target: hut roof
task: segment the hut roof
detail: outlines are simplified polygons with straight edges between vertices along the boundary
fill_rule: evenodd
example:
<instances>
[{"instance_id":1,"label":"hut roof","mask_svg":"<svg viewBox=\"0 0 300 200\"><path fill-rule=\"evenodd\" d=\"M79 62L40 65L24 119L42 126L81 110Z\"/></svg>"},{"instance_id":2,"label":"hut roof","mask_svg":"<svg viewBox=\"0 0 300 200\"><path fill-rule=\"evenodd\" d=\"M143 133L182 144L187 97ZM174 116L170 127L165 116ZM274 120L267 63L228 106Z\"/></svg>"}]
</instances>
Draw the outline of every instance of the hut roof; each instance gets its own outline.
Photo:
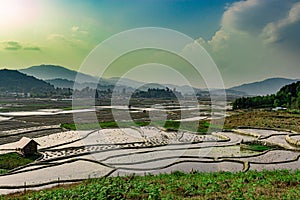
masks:
<instances>
[{"instance_id":1,"label":"hut roof","mask_svg":"<svg viewBox=\"0 0 300 200\"><path fill-rule=\"evenodd\" d=\"M18 143L18 148L22 148L21 149L23 148L28 144L33 141L35 143L38 145L40 144L38 143L34 140L30 138L26 137L22 137L20 141Z\"/></svg>"}]
</instances>

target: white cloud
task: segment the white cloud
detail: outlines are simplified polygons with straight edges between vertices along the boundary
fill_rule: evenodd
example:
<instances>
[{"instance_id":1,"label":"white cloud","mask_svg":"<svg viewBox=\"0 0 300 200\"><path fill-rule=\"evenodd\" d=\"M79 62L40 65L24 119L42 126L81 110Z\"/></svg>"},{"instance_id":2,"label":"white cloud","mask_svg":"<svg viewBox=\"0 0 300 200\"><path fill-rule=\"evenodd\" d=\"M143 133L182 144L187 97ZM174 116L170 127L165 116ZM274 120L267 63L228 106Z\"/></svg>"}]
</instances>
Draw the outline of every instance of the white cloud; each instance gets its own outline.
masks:
<instances>
[{"instance_id":1,"label":"white cloud","mask_svg":"<svg viewBox=\"0 0 300 200\"><path fill-rule=\"evenodd\" d=\"M300 3L295 3L291 8L288 13L286 17L276 22L269 23L264 29L263 32L263 36L266 42L269 43L275 43L281 45L286 48L290 48L294 50L298 50L299 52L300 39L299 34L300 36Z\"/></svg>"},{"instance_id":2,"label":"white cloud","mask_svg":"<svg viewBox=\"0 0 300 200\"><path fill-rule=\"evenodd\" d=\"M50 40L59 39L57 38L65 40L67 38L62 34L50 34L49 36L48 34L47 40Z\"/></svg>"},{"instance_id":3,"label":"white cloud","mask_svg":"<svg viewBox=\"0 0 300 200\"><path fill-rule=\"evenodd\" d=\"M230 38L230 34L222 29L218 31L217 31L210 41L208 41L208 43L212 48L213 51L217 51L221 49L226 48L227 44L226 44L227 42Z\"/></svg>"},{"instance_id":4,"label":"white cloud","mask_svg":"<svg viewBox=\"0 0 300 200\"><path fill-rule=\"evenodd\" d=\"M300 77L299 65L300 61L299 56L291 56L291 50L295 53L300 54L300 0L246 0L227 5L226 11L224 12L221 23L221 27L210 40L206 41L201 37L197 40L211 55L220 69L224 77L225 82L229 85L236 84L236 82L243 82L263 79L267 77L281 76L286 77Z\"/></svg>"},{"instance_id":5,"label":"white cloud","mask_svg":"<svg viewBox=\"0 0 300 200\"><path fill-rule=\"evenodd\" d=\"M72 26L71 29L72 34L73 32L73 36L76 36L77 34L82 35L87 35L90 33L88 31L84 30L83 30L78 26Z\"/></svg>"},{"instance_id":6,"label":"white cloud","mask_svg":"<svg viewBox=\"0 0 300 200\"><path fill-rule=\"evenodd\" d=\"M0 49L8 51L19 51L23 50L28 51L41 51L41 48L36 45L27 43L25 43L17 41L0 41Z\"/></svg>"},{"instance_id":7,"label":"white cloud","mask_svg":"<svg viewBox=\"0 0 300 200\"><path fill-rule=\"evenodd\" d=\"M227 9L223 15L222 20L222 27L228 31L242 31L259 34L263 30L265 26L272 22L277 21L285 17L295 0L245 0L247 1L242 1L234 3L229 7Z\"/></svg>"},{"instance_id":8,"label":"white cloud","mask_svg":"<svg viewBox=\"0 0 300 200\"><path fill-rule=\"evenodd\" d=\"M73 32L77 32L79 30L79 26L72 26L71 31Z\"/></svg>"},{"instance_id":9,"label":"white cloud","mask_svg":"<svg viewBox=\"0 0 300 200\"><path fill-rule=\"evenodd\" d=\"M48 34L47 40L53 42L57 42L61 45L67 44L68 45L72 47L86 47L86 44L81 40L71 36L68 37L63 34L50 34L49 36Z\"/></svg>"},{"instance_id":10,"label":"white cloud","mask_svg":"<svg viewBox=\"0 0 300 200\"><path fill-rule=\"evenodd\" d=\"M221 29L226 31L228 33L240 33L249 34L256 37L261 37L266 44L272 44L281 45L280 48L284 48L296 50L300 50L299 48L300 40L298 36L300 35L300 0L295 0L249 0L237 2L228 7L222 18ZM216 37L218 32L213 36ZM215 41L215 38L211 39Z\"/></svg>"}]
</instances>

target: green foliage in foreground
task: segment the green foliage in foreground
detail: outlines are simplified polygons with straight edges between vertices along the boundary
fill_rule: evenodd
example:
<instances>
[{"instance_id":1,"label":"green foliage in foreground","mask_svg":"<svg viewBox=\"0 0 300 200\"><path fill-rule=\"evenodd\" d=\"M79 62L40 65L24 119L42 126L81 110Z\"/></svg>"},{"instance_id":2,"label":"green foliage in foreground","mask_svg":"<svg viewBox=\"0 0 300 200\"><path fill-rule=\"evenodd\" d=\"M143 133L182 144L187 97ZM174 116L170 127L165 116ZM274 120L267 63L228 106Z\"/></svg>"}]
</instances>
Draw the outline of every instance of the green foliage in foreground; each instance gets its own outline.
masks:
<instances>
[{"instance_id":1,"label":"green foliage in foreground","mask_svg":"<svg viewBox=\"0 0 300 200\"><path fill-rule=\"evenodd\" d=\"M179 172L174 172L170 174L139 176L113 177L88 180L77 185L61 188L31 192L25 195L17 196L3 196L2 199L38 199L42 200L55 199L142 199L298 199L300 194L300 171L291 172L286 170L278 171L266 171L258 172L254 171L234 173L227 172L205 173L192 173L186 174Z\"/></svg>"},{"instance_id":2,"label":"green foliage in foreground","mask_svg":"<svg viewBox=\"0 0 300 200\"><path fill-rule=\"evenodd\" d=\"M6 171L6 170L10 170L18 167L23 166L32 162L36 160L41 155L34 155L30 157L26 157L26 158L18 154L19 153L11 152L13 153L9 153L1 155L0 156L0 169L3 169L1 170L0 170L2 173Z\"/></svg>"},{"instance_id":3,"label":"green foliage in foreground","mask_svg":"<svg viewBox=\"0 0 300 200\"><path fill-rule=\"evenodd\" d=\"M211 124L207 121L202 120L197 123L190 121L186 122L182 122L170 120L166 120L168 121L160 122L162 121L151 122L151 125L160 127L164 128L168 131L173 131L184 130L202 133L206 133ZM99 122L99 124L95 123L75 124L61 124L61 127L66 129L73 130L84 130L101 128L105 129L106 128L121 128L133 126L138 127L150 125L150 122L144 121L122 122L116 122L112 121L110 122ZM219 127L211 127L213 131Z\"/></svg>"}]
</instances>

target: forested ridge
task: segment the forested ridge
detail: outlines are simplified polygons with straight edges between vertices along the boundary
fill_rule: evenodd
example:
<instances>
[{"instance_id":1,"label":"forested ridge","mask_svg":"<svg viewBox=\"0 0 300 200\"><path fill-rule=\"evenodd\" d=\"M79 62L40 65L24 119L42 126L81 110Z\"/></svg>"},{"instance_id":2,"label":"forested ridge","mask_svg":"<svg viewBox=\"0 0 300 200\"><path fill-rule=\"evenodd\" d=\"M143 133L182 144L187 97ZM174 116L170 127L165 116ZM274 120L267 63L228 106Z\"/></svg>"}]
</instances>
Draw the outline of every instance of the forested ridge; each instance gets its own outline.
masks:
<instances>
[{"instance_id":1,"label":"forested ridge","mask_svg":"<svg viewBox=\"0 0 300 200\"><path fill-rule=\"evenodd\" d=\"M42 80L36 79L35 77L29 76L26 75L15 70L11 70L3 69L4 70L0 70L0 96L10 96L14 95L17 96L21 94L30 93L30 97L54 97L58 96L62 97L70 95L70 91L67 89L54 88L54 86Z\"/></svg>"},{"instance_id":2,"label":"forested ridge","mask_svg":"<svg viewBox=\"0 0 300 200\"><path fill-rule=\"evenodd\" d=\"M298 82L287 85L283 87L275 94L263 96L248 97L244 97L236 99L233 103L233 109L240 109L259 108L280 107L285 107L291 109L300 109L300 81L298 81Z\"/></svg>"}]
</instances>

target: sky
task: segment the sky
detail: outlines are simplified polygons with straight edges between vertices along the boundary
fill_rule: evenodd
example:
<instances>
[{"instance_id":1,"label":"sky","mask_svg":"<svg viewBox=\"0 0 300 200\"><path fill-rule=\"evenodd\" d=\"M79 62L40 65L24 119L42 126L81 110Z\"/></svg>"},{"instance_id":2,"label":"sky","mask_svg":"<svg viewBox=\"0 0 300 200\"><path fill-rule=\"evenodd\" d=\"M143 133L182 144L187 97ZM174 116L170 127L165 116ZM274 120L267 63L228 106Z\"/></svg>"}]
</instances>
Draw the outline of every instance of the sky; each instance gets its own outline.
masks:
<instances>
[{"instance_id":1,"label":"sky","mask_svg":"<svg viewBox=\"0 0 300 200\"><path fill-rule=\"evenodd\" d=\"M161 27L175 30L187 35L204 47L216 64L221 74L226 87L273 77L300 78L300 65L300 0L164 0L30 0L0 0L0 68L19 69L35 65L46 64L60 65L73 70L78 70L86 58L95 47L115 34L134 28L151 27ZM130 73L129 78L146 81L164 81L170 83L176 83L175 78L169 75L168 68L160 69L153 65L153 70L145 70L148 76L141 76L136 72ZM120 59L116 67L128 64L128 59ZM141 54L136 54L140 57L131 57L130 60L142 59ZM182 64L182 69L189 68ZM149 69L152 65L144 65ZM113 73L106 76L113 76ZM178 84L184 83L179 81Z\"/></svg>"}]
</instances>

